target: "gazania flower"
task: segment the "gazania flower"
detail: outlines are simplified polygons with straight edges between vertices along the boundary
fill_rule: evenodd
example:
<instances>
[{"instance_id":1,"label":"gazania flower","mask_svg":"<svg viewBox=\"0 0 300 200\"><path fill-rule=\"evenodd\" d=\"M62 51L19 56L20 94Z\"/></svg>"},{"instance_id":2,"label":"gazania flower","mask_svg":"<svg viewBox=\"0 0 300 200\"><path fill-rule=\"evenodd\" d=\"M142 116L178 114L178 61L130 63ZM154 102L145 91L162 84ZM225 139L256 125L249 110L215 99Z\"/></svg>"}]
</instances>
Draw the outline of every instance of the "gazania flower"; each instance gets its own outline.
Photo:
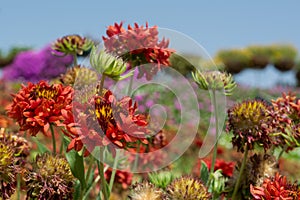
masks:
<instances>
[{"instance_id":1,"label":"gazania flower","mask_svg":"<svg viewBox=\"0 0 300 200\"><path fill-rule=\"evenodd\" d=\"M131 187L131 191L129 197L130 200L163 200L164 198L164 193L161 189L157 188L152 184L149 182L143 181L145 182L140 183L136 183Z\"/></svg>"},{"instance_id":2,"label":"gazania flower","mask_svg":"<svg viewBox=\"0 0 300 200\"><path fill-rule=\"evenodd\" d=\"M167 194L168 198L172 199L181 200L202 200L209 199L211 195L210 194L204 184L199 180L189 177L182 177L174 180L167 188Z\"/></svg>"},{"instance_id":3,"label":"gazania flower","mask_svg":"<svg viewBox=\"0 0 300 200\"><path fill-rule=\"evenodd\" d=\"M160 42L158 38L158 33L157 26L149 27L147 23L145 27L143 26L139 26L136 22L133 28L129 25L127 30L122 27L123 23L122 22L119 24L115 23L114 26L108 26L107 33L108 37L103 37L105 47L108 52L113 53L120 57L124 60L130 63L131 67L135 67L149 63L153 63L156 65L149 68L144 69L142 66L139 70L139 77L142 77L145 73L148 80L151 79L154 74L160 69L161 65L168 66L170 65L169 59L174 50L168 49L169 41L163 38Z\"/></svg>"},{"instance_id":4,"label":"gazania flower","mask_svg":"<svg viewBox=\"0 0 300 200\"><path fill-rule=\"evenodd\" d=\"M300 119L300 99L296 98L295 94L291 93L287 94L283 93L282 96L272 101L273 109L269 113L273 120L270 127L275 135L276 141L275 146L281 146L282 148L286 148L287 151L291 150L296 147L300 146L300 123L299 125Z\"/></svg>"},{"instance_id":5,"label":"gazania flower","mask_svg":"<svg viewBox=\"0 0 300 200\"><path fill-rule=\"evenodd\" d=\"M276 173L275 177L265 179L262 185L263 186L254 186L250 185L250 190L254 200L271 200L275 199L290 200L298 200L300 197L300 190L297 184L293 184L289 182L285 176L279 175L279 173Z\"/></svg>"},{"instance_id":6,"label":"gazania flower","mask_svg":"<svg viewBox=\"0 0 300 200\"><path fill-rule=\"evenodd\" d=\"M241 103L235 105L235 106L228 110L228 123L227 127L228 131L232 131L233 133L232 143L239 151L243 152L246 147L250 150L254 149L254 145L256 144L263 147L265 150L269 148L272 143L267 124L269 123L269 118L268 113L269 107L264 101L260 100L248 100Z\"/></svg>"},{"instance_id":7,"label":"gazania flower","mask_svg":"<svg viewBox=\"0 0 300 200\"><path fill-rule=\"evenodd\" d=\"M197 71L194 73L192 73L193 78L201 89L207 90L224 91L224 94L228 96L231 95L236 86L236 84L231 75L225 72L215 71L207 71L201 72Z\"/></svg>"},{"instance_id":8,"label":"gazania flower","mask_svg":"<svg viewBox=\"0 0 300 200\"><path fill-rule=\"evenodd\" d=\"M73 90L70 86L64 87L63 85L59 84L48 85L45 81L41 81L36 84L28 83L28 87L23 85L21 90L14 96L13 102L8 109L8 116L16 120L20 126L20 130L23 131L28 130L29 134L34 136L40 131L46 135L50 125L60 125L65 120L62 113L67 112L71 112L72 108L71 104L72 100Z\"/></svg>"},{"instance_id":9,"label":"gazania flower","mask_svg":"<svg viewBox=\"0 0 300 200\"><path fill-rule=\"evenodd\" d=\"M40 156L37 156L35 165L33 171L29 173L27 179L26 183L27 187L27 199L37 199L41 200L46 199L53 200L60 199L58 200L68 199L72 199L73 193L73 188L74 178L72 174L68 163L66 159L58 156L54 157L48 154L44 154Z\"/></svg>"},{"instance_id":10,"label":"gazania flower","mask_svg":"<svg viewBox=\"0 0 300 200\"><path fill-rule=\"evenodd\" d=\"M82 37L78 35L68 35L61 38L57 39L55 43L53 44L52 49L59 52L66 54L73 54L81 55L86 51L90 50L92 48L93 44L94 43L90 40L84 37Z\"/></svg>"}]
</instances>

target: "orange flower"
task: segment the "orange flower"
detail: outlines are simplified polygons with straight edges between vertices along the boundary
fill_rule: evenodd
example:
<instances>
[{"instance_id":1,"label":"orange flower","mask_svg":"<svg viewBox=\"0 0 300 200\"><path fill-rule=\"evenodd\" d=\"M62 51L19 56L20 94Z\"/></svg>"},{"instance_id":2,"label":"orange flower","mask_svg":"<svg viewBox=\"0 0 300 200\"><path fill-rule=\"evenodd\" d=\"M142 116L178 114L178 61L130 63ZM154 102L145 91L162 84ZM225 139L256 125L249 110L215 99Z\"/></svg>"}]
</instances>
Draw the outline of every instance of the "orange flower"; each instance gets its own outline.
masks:
<instances>
[{"instance_id":1,"label":"orange flower","mask_svg":"<svg viewBox=\"0 0 300 200\"><path fill-rule=\"evenodd\" d=\"M300 190L297 185L298 184L292 184L288 182L285 176L281 176L278 172L274 177L270 179L268 178L264 180L264 182L261 187L255 186L250 185L250 190L254 200L271 200L275 199L288 200L295 200L300 198Z\"/></svg>"},{"instance_id":2,"label":"orange flower","mask_svg":"<svg viewBox=\"0 0 300 200\"><path fill-rule=\"evenodd\" d=\"M59 84L48 85L45 81L41 81L36 84L30 83L26 86L22 85L22 89L14 96L13 103L9 106L8 111L8 116L14 119L18 122L21 131L25 131L28 130L30 135L34 136L40 131L46 134L51 123L58 126L62 124L65 119L62 113L65 112L71 112L72 108L71 101L72 103L73 90L70 86L64 87L63 85Z\"/></svg>"}]
</instances>

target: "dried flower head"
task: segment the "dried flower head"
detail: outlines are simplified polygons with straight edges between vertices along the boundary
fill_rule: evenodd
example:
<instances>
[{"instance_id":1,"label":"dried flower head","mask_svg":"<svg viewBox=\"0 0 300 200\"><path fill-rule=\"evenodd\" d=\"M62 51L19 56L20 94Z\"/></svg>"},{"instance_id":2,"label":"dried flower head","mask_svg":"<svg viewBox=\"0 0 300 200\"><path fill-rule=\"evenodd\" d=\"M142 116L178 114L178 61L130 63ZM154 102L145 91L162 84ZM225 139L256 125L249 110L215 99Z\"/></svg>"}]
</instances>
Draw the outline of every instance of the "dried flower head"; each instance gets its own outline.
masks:
<instances>
[{"instance_id":1,"label":"dried flower head","mask_svg":"<svg viewBox=\"0 0 300 200\"><path fill-rule=\"evenodd\" d=\"M14 165L14 154L13 149L9 146L5 144L1 143L0 146L0 196L4 199L10 199L10 196L15 192L16 184L16 168Z\"/></svg>"},{"instance_id":2,"label":"dried flower head","mask_svg":"<svg viewBox=\"0 0 300 200\"><path fill-rule=\"evenodd\" d=\"M232 141L233 146L237 147L238 151L243 152L246 147L250 150L254 149L254 144L261 146L266 150L270 147L272 143L267 126L269 122L269 118L268 113L269 107L264 101L260 100L248 100L238 104L228 110L228 121L227 130L233 132L233 136Z\"/></svg>"},{"instance_id":3,"label":"dried flower head","mask_svg":"<svg viewBox=\"0 0 300 200\"><path fill-rule=\"evenodd\" d=\"M62 75L60 79L63 84L66 85L72 86L74 89L78 90L82 89L86 86L90 85L96 82L97 82L98 78L97 73L94 71L88 68L83 66L78 65L68 69L66 73Z\"/></svg>"},{"instance_id":4,"label":"dried flower head","mask_svg":"<svg viewBox=\"0 0 300 200\"><path fill-rule=\"evenodd\" d=\"M92 48L93 44L92 40L82 37L78 35L68 35L61 38L57 39L55 43L53 44L52 49L59 52L66 54L75 54L82 55L85 51L89 51Z\"/></svg>"},{"instance_id":5,"label":"dried flower head","mask_svg":"<svg viewBox=\"0 0 300 200\"><path fill-rule=\"evenodd\" d=\"M23 85L21 89L14 97L13 102L8 109L8 116L16 120L20 126L20 130L23 131L28 130L29 134L34 136L40 131L46 134L51 124L60 125L64 120L63 113L70 112L72 111L72 107L71 102L72 102L73 90L70 86L66 86L66 87L61 84L57 84L49 85L44 81L40 81L38 84L28 83L28 87Z\"/></svg>"},{"instance_id":6,"label":"dried flower head","mask_svg":"<svg viewBox=\"0 0 300 200\"><path fill-rule=\"evenodd\" d=\"M67 199L72 199L73 191L73 184L74 178L72 174L68 163L66 159L61 157L55 156L55 157L48 154L44 154L40 156L37 156L33 171L29 173L26 181L27 189L27 198L37 199L42 200L47 199L51 200L60 199L58 200Z\"/></svg>"},{"instance_id":7,"label":"dried flower head","mask_svg":"<svg viewBox=\"0 0 300 200\"><path fill-rule=\"evenodd\" d=\"M140 183L136 183L131 187L131 191L129 197L130 200L163 200L164 198L164 194L162 190L158 188L157 188L152 184L149 182L143 181L145 182Z\"/></svg>"},{"instance_id":8,"label":"dried flower head","mask_svg":"<svg viewBox=\"0 0 300 200\"><path fill-rule=\"evenodd\" d=\"M125 64L122 60L122 59L117 58L114 56L110 54L103 51L98 52L96 48L93 48L90 55L90 62L92 67L99 73L108 77L109 77L114 80L121 80L133 75L132 71L128 73L125 75L123 75L127 68L126 62Z\"/></svg>"},{"instance_id":9,"label":"dried flower head","mask_svg":"<svg viewBox=\"0 0 300 200\"><path fill-rule=\"evenodd\" d=\"M276 173L275 177L265 179L262 185L260 186L254 186L250 185L250 190L254 200L271 200L275 199L286 200L298 200L300 197L300 190L297 184L293 184L288 181L285 176L283 176L278 173Z\"/></svg>"},{"instance_id":10,"label":"dried flower head","mask_svg":"<svg viewBox=\"0 0 300 200\"><path fill-rule=\"evenodd\" d=\"M3 199L10 199L10 197L15 191L17 183L17 174L19 174L21 179L24 179L23 175L26 170L25 165L26 161L25 159L29 154L29 149L30 147L28 142L23 138L16 135L11 134L1 130L0 133L0 196Z\"/></svg>"},{"instance_id":11,"label":"dried flower head","mask_svg":"<svg viewBox=\"0 0 300 200\"><path fill-rule=\"evenodd\" d=\"M174 180L167 188L167 195L169 199L184 200L205 200L209 199L211 195L210 194L205 186L201 181L191 177L182 177Z\"/></svg>"},{"instance_id":12,"label":"dried flower head","mask_svg":"<svg viewBox=\"0 0 300 200\"><path fill-rule=\"evenodd\" d=\"M225 73L227 72L213 71L206 71L202 72L196 71L195 73L191 73L195 81L199 86L201 89L208 90L223 91L225 95L229 96L230 95L231 95L236 86L236 84L231 74Z\"/></svg>"},{"instance_id":13,"label":"dried flower head","mask_svg":"<svg viewBox=\"0 0 300 200\"><path fill-rule=\"evenodd\" d=\"M281 97L277 98L276 100L272 100L273 109L269 113L273 120L270 126L270 128L274 134L276 141L275 145L284 148L288 151L300 146L300 99L296 98L295 94L291 93L286 94L284 92Z\"/></svg>"}]
</instances>

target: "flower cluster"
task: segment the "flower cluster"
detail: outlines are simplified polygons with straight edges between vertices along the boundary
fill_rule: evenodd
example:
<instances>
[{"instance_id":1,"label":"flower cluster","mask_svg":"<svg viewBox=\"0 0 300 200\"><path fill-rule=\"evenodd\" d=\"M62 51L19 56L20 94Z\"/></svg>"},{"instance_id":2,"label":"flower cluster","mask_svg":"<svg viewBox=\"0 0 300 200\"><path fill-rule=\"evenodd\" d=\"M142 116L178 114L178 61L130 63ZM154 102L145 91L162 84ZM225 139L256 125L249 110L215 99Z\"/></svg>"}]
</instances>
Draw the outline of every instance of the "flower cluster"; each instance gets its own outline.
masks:
<instances>
[{"instance_id":1,"label":"flower cluster","mask_svg":"<svg viewBox=\"0 0 300 200\"><path fill-rule=\"evenodd\" d=\"M62 124L65 119L64 115L67 113L72 111L72 107L71 102L72 102L73 90L71 87L58 84L49 85L45 81L41 81L36 84L30 83L26 86L23 85L21 90L14 96L13 102L8 109L8 116L14 119L18 122L21 131L26 131L27 129L30 135L34 136L40 131L47 135L48 130L50 125L54 124L58 126Z\"/></svg>"},{"instance_id":2,"label":"flower cluster","mask_svg":"<svg viewBox=\"0 0 300 200\"><path fill-rule=\"evenodd\" d=\"M116 170L115 178L114 182L120 184L121 184L122 188L125 189L126 189L131 185L133 174L128 171L126 171ZM112 172L112 168L108 168L105 172L105 178L108 182L111 178Z\"/></svg>"},{"instance_id":3,"label":"flower cluster","mask_svg":"<svg viewBox=\"0 0 300 200\"><path fill-rule=\"evenodd\" d=\"M269 117L268 113L269 107L265 101L259 100L248 100L235 105L235 106L228 110L228 123L227 127L228 131L232 131L233 133L232 143L239 151L243 152L246 148L250 150L254 149L254 145L256 144L263 147L265 150L271 147L272 142L269 129L268 130Z\"/></svg>"},{"instance_id":4,"label":"flower cluster","mask_svg":"<svg viewBox=\"0 0 300 200\"><path fill-rule=\"evenodd\" d=\"M138 66L149 63L154 63L156 67L146 68L140 68L139 78L146 74L146 79L150 80L155 73L161 68L161 65L166 66L170 65L169 59L173 51L174 50L168 49L169 41L163 38L160 42L158 38L158 33L157 26L149 27L147 22L145 28L144 26L140 26L135 22L134 27L128 26L128 29L123 28L123 24L122 22L119 24L115 23L114 26L109 26L106 32L108 37L103 37L104 43L107 51L115 54L118 56L122 57L122 59L128 61L132 67Z\"/></svg>"},{"instance_id":5,"label":"flower cluster","mask_svg":"<svg viewBox=\"0 0 300 200\"><path fill-rule=\"evenodd\" d=\"M55 200L56 199L63 200L72 199L73 193L73 186L74 178L71 172L69 164L66 159L58 156L54 157L48 154L44 154L36 157L35 165L33 171L29 173L26 182L27 188L28 186L27 193L27 197L29 198L42 200L43 199Z\"/></svg>"},{"instance_id":6,"label":"flower cluster","mask_svg":"<svg viewBox=\"0 0 300 200\"><path fill-rule=\"evenodd\" d=\"M7 66L3 69L3 78L6 80L19 80L19 79L28 81L37 82L40 80L49 80L57 77L61 74L66 72L68 66L72 63L73 59L69 56L61 57L54 56L52 53L52 50L50 46L48 46L39 51L35 51L31 50L22 52L19 53L11 64Z\"/></svg>"},{"instance_id":7,"label":"flower cluster","mask_svg":"<svg viewBox=\"0 0 300 200\"><path fill-rule=\"evenodd\" d=\"M260 186L250 186L252 196L253 195L253 200L270 200L274 199L291 200L296 200L300 198L300 189L298 185L290 183L285 176L283 176L278 173L276 173L275 177L265 179L262 185Z\"/></svg>"}]
</instances>

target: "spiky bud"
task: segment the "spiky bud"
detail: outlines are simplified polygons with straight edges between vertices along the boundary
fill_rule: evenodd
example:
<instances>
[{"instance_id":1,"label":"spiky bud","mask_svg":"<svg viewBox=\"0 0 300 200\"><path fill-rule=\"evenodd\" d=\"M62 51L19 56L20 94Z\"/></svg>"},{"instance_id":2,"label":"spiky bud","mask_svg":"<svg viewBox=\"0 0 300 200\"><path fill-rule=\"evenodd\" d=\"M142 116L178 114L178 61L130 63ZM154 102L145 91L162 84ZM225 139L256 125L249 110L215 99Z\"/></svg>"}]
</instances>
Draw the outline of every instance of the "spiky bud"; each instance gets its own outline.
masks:
<instances>
[{"instance_id":1,"label":"spiky bud","mask_svg":"<svg viewBox=\"0 0 300 200\"><path fill-rule=\"evenodd\" d=\"M227 94L227 96L231 95L236 86L236 84L231 74L225 72L215 71L205 71L203 72L197 71L193 73L192 74L192 75L195 81L201 89L208 90L223 91L226 96Z\"/></svg>"},{"instance_id":2,"label":"spiky bud","mask_svg":"<svg viewBox=\"0 0 300 200\"><path fill-rule=\"evenodd\" d=\"M143 181L145 182L140 183L136 183L132 186L131 191L129 197L130 200L163 200L164 198L164 194L162 190L158 188L157 188L152 184L149 182Z\"/></svg>"},{"instance_id":3,"label":"spiky bud","mask_svg":"<svg viewBox=\"0 0 300 200\"><path fill-rule=\"evenodd\" d=\"M92 68L94 68L97 72L110 78L117 81L120 80L124 79L132 75L133 75L133 71L130 72L125 75L123 75L127 68L126 62L125 64L122 59L116 57L102 50L100 52L95 48L93 48L90 55L90 61Z\"/></svg>"},{"instance_id":4,"label":"spiky bud","mask_svg":"<svg viewBox=\"0 0 300 200\"><path fill-rule=\"evenodd\" d=\"M85 51L89 51L92 47L93 46L93 42L91 40L84 37L82 37L78 35L68 35L61 38L57 39L55 43L53 44L52 49L59 52L66 54L73 54L82 55Z\"/></svg>"},{"instance_id":5,"label":"spiky bud","mask_svg":"<svg viewBox=\"0 0 300 200\"><path fill-rule=\"evenodd\" d=\"M204 184L199 180L191 177L182 177L174 180L167 188L167 198L173 200L173 199L180 200L208 200L211 196Z\"/></svg>"}]
</instances>

